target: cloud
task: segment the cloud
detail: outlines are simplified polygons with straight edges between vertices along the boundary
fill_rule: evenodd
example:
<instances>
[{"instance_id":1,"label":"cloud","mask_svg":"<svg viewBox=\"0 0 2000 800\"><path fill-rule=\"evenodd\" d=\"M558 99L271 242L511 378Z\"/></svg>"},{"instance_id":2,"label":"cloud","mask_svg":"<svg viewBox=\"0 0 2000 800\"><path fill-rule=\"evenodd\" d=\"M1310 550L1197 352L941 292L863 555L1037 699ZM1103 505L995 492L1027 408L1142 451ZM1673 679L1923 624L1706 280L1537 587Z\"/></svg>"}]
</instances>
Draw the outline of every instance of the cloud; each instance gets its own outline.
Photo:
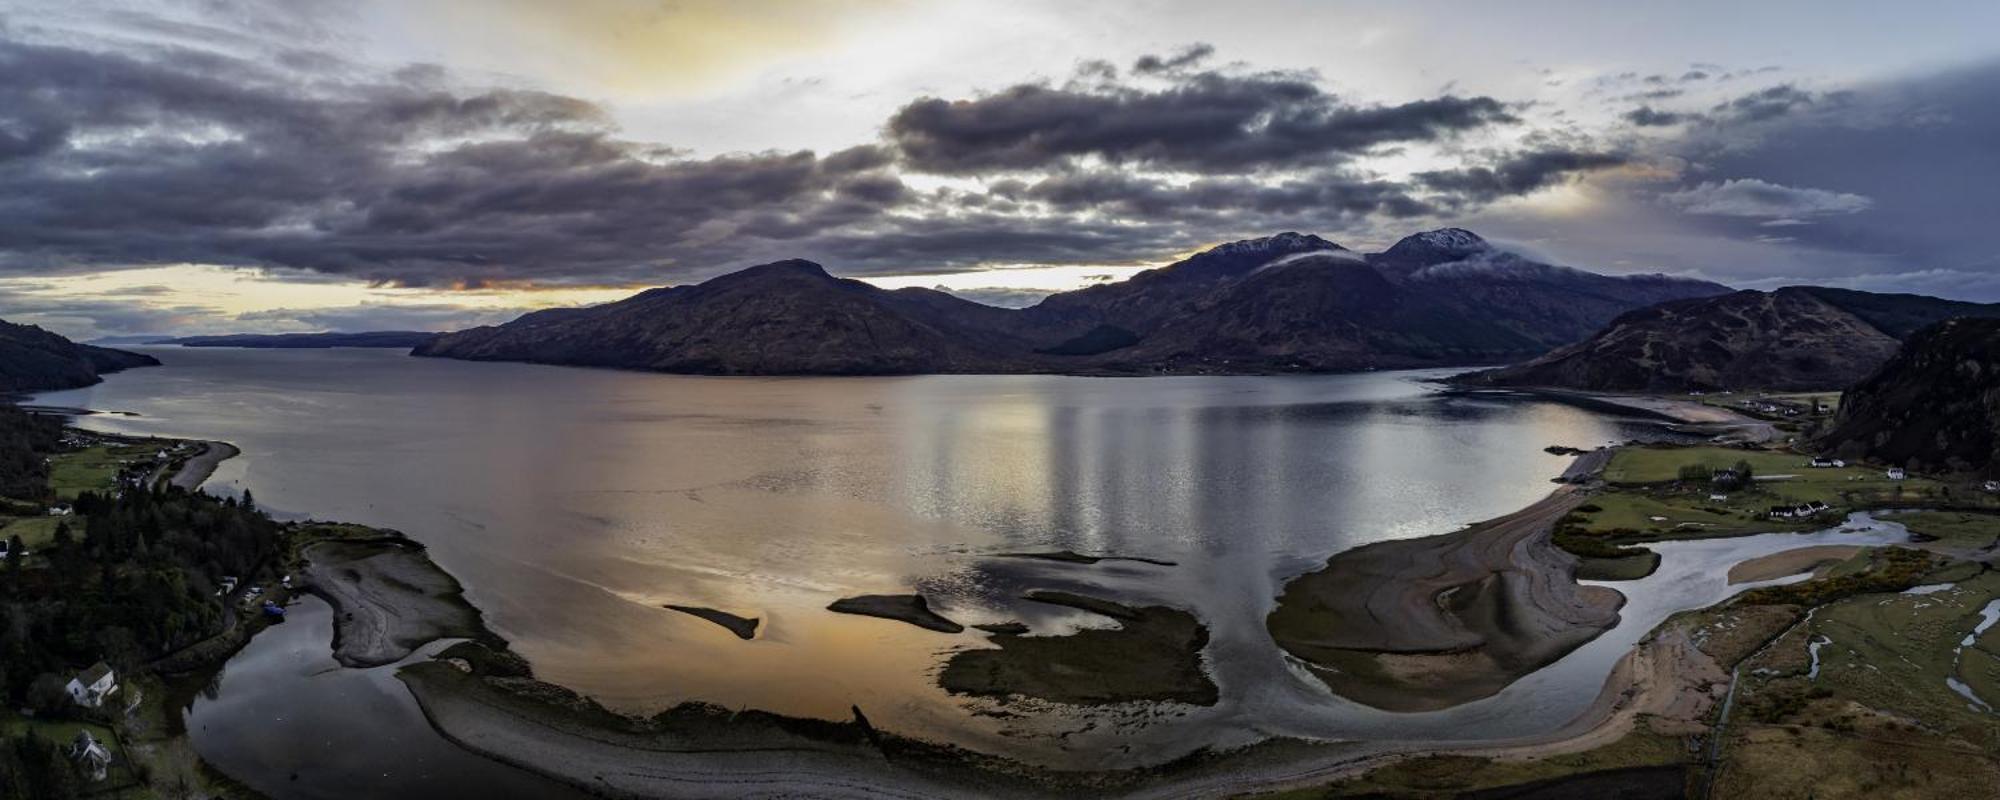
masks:
<instances>
[{"instance_id":1,"label":"cloud","mask_svg":"<svg viewBox=\"0 0 2000 800\"><path fill-rule=\"evenodd\" d=\"M446 303L406 304L372 303L340 307L276 308L235 315L232 320L211 322L233 331L258 332L292 332L402 330L447 331L510 321L534 309L525 307L514 308L470 307Z\"/></svg>"},{"instance_id":2,"label":"cloud","mask_svg":"<svg viewBox=\"0 0 2000 800\"><path fill-rule=\"evenodd\" d=\"M1363 105L1330 95L1310 74L1206 69L1213 50L1203 44L1137 64L1129 82L1105 65L1062 87L1023 84L968 100L919 99L900 107L879 140L832 152L757 152L695 157L666 145L624 139L604 108L577 98L528 89L467 86L443 68L421 65L385 72L328 56L287 59L191 45L209 33L189 33L169 45L134 40L103 50L0 31L0 199L0 274L186 263L257 267L398 286L453 288L503 285L674 283L786 257L811 256L852 275L971 268L983 263L1139 263L1206 242L1296 228L1335 233L1459 210L1547 183L1534 164L1503 164L1483 182L1386 180L1351 164L1356 157L1519 122L1498 99L1445 95L1393 105ZM997 170L991 184L916 190L906 178L925 172L953 175Z\"/></svg>"},{"instance_id":3,"label":"cloud","mask_svg":"<svg viewBox=\"0 0 2000 800\"><path fill-rule=\"evenodd\" d=\"M921 98L902 107L887 122L887 137L914 169L940 173L977 173L1059 168L1090 158L1121 166L1144 166L1213 173L1333 163L1389 145L1440 140L1454 134L1517 121L1500 101L1487 97L1442 96L1393 105L1355 105L1325 92L1309 75L1275 72L1235 74L1218 71L1183 72L1174 67L1190 54L1167 60L1141 61L1142 72L1168 75L1169 84L1159 87L1100 82L1063 85L1023 84L971 99Z\"/></svg>"},{"instance_id":4,"label":"cloud","mask_svg":"<svg viewBox=\"0 0 2000 800\"><path fill-rule=\"evenodd\" d=\"M1767 290L1797 285L1816 285L1888 293L1906 293L1948 297L1980 302L2000 302L2000 276L1990 272L1947 269L1930 269L1899 272L1874 272L1840 276L1798 275L1764 278L1742 282L1739 287Z\"/></svg>"},{"instance_id":5,"label":"cloud","mask_svg":"<svg viewBox=\"0 0 2000 800\"><path fill-rule=\"evenodd\" d=\"M1024 308L1035 305L1052 293L1048 290L1042 290L1001 287L950 288L941 285L934 287L937 291L945 292L963 299L987 305L1005 308Z\"/></svg>"},{"instance_id":6,"label":"cloud","mask_svg":"<svg viewBox=\"0 0 2000 800\"><path fill-rule=\"evenodd\" d=\"M1196 43L1171 56L1145 55L1136 60L1132 68L1135 73L1151 74L1171 72L1195 66L1213 56L1215 50L1213 46L1205 43Z\"/></svg>"},{"instance_id":7,"label":"cloud","mask_svg":"<svg viewBox=\"0 0 2000 800\"><path fill-rule=\"evenodd\" d=\"M1788 84L1782 84L1746 94L1716 105L1712 110L1718 116L1733 122L1759 122L1773 119L1828 103L1836 103L1846 98L1845 94L1817 95Z\"/></svg>"},{"instance_id":8,"label":"cloud","mask_svg":"<svg viewBox=\"0 0 2000 800\"><path fill-rule=\"evenodd\" d=\"M1635 126L1644 127L1660 127L1676 125L1691 118L1689 114L1657 110L1649 106L1641 106L1626 113L1621 117Z\"/></svg>"},{"instance_id":9,"label":"cloud","mask_svg":"<svg viewBox=\"0 0 2000 800\"><path fill-rule=\"evenodd\" d=\"M1784 186L1757 179L1732 179L1720 182L1705 182L1695 187L1662 195L1662 201L1690 213L1742 217L1757 217L1794 222L1809 217L1858 213L1872 206L1874 202L1865 196L1819 189Z\"/></svg>"},{"instance_id":10,"label":"cloud","mask_svg":"<svg viewBox=\"0 0 2000 800\"><path fill-rule=\"evenodd\" d=\"M575 98L516 89L458 90L385 78L342 81L326 75L310 82L247 59L179 49L110 53L0 39L0 184L0 268L43 270L53 264L127 265L175 262L274 265L406 285L474 285L501 280L639 277L672 265L791 251L783 242L874 220L908 198L883 149L866 145L821 157L809 152L770 152L688 160L663 147L618 139L600 108Z\"/></svg>"},{"instance_id":11,"label":"cloud","mask_svg":"<svg viewBox=\"0 0 2000 800\"><path fill-rule=\"evenodd\" d=\"M1628 162L1628 158L1618 154L1551 147L1509 155L1490 165L1451 170L1419 172L1416 177L1424 185L1435 190L1452 193L1472 202L1484 202L1507 196L1526 194L1558 183L1578 173L1618 166Z\"/></svg>"}]
</instances>

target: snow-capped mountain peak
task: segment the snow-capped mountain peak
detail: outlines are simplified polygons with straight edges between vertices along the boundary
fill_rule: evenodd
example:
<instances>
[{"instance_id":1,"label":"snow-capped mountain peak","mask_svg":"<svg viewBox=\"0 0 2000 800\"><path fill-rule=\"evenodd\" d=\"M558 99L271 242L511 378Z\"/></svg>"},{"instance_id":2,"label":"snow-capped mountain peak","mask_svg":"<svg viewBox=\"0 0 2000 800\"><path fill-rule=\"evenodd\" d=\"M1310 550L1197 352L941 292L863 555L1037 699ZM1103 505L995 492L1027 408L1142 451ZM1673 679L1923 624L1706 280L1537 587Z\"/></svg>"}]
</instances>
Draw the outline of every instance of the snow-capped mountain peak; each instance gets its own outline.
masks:
<instances>
[{"instance_id":1,"label":"snow-capped mountain peak","mask_svg":"<svg viewBox=\"0 0 2000 800\"><path fill-rule=\"evenodd\" d=\"M1204 255L1223 255L1227 256L1264 253L1283 254L1320 250L1344 250L1340 245L1314 235L1291 232L1285 232L1276 235L1225 243L1205 251Z\"/></svg>"}]
</instances>

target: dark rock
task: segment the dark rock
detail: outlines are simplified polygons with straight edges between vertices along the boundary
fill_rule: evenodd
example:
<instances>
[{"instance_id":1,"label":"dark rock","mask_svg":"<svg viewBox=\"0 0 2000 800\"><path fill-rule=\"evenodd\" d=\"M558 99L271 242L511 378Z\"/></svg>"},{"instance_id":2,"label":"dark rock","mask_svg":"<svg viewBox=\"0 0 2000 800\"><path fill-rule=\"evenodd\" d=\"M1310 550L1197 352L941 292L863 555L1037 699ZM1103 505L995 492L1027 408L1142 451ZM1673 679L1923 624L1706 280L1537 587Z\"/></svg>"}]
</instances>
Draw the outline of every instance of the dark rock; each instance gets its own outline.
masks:
<instances>
[{"instance_id":1,"label":"dark rock","mask_svg":"<svg viewBox=\"0 0 2000 800\"><path fill-rule=\"evenodd\" d=\"M740 639L749 640L753 638L760 623L760 619L743 617L711 608L679 605L666 605L665 608L707 620L730 631Z\"/></svg>"},{"instance_id":2,"label":"dark rock","mask_svg":"<svg viewBox=\"0 0 2000 800\"><path fill-rule=\"evenodd\" d=\"M878 617L900 621L931 630L947 633L959 633L965 630L963 626L930 610L926 599L920 595L865 595L837 600L828 606L828 610L840 613Z\"/></svg>"}]
</instances>

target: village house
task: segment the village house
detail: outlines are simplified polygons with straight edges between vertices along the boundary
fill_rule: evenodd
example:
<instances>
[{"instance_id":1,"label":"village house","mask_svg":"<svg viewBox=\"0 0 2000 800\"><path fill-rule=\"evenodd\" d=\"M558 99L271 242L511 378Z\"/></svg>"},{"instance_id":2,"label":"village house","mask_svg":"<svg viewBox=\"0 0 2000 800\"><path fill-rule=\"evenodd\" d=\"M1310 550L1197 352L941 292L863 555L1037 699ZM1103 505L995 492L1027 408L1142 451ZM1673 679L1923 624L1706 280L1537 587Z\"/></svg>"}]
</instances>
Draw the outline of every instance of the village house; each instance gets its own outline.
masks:
<instances>
[{"instance_id":1,"label":"village house","mask_svg":"<svg viewBox=\"0 0 2000 800\"><path fill-rule=\"evenodd\" d=\"M49 516L68 516L73 513L73 509L69 503L59 503L48 508L47 512Z\"/></svg>"},{"instance_id":2,"label":"village house","mask_svg":"<svg viewBox=\"0 0 2000 800\"><path fill-rule=\"evenodd\" d=\"M1728 500L1728 495L1723 493L1711 493L1708 499L1713 502L1724 502Z\"/></svg>"},{"instance_id":3,"label":"village house","mask_svg":"<svg viewBox=\"0 0 2000 800\"><path fill-rule=\"evenodd\" d=\"M1984 483L1983 487L1986 492L2000 492L2000 481L1995 481L1989 480Z\"/></svg>"},{"instance_id":4,"label":"village house","mask_svg":"<svg viewBox=\"0 0 2000 800\"><path fill-rule=\"evenodd\" d=\"M1813 457L1809 463L1809 466L1815 468L1836 468L1845 467L1846 463L1844 460L1826 457Z\"/></svg>"},{"instance_id":5,"label":"village house","mask_svg":"<svg viewBox=\"0 0 2000 800\"><path fill-rule=\"evenodd\" d=\"M77 763L79 770L93 782L105 780L112 760L111 752L87 730L78 730L77 735L67 749L68 756Z\"/></svg>"},{"instance_id":6,"label":"village house","mask_svg":"<svg viewBox=\"0 0 2000 800\"><path fill-rule=\"evenodd\" d=\"M1906 471L1900 467L1891 467L1886 472L1886 477L1890 480L1904 480L1906 477Z\"/></svg>"},{"instance_id":7,"label":"village house","mask_svg":"<svg viewBox=\"0 0 2000 800\"><path fill-rule=\"evenodd\" d=\"M1831 506L1821 501L1810 501L1804 504L1771 506L1767 512L1767 518L1778 519L1809 518L1825 512L1831 510Z\"/></svg>"},{"instance_id":8,"label":"village house","mask_svg":"<svg viewBox=\"0 0 2000 800\"><path fill-rule=\"evenodd\" d=\"M78 705L90 708L100 708L106 697L118 690L115 674L111 667L103 662L99 662L73 679L64 687Z\"/></svg>"}]
</instances>

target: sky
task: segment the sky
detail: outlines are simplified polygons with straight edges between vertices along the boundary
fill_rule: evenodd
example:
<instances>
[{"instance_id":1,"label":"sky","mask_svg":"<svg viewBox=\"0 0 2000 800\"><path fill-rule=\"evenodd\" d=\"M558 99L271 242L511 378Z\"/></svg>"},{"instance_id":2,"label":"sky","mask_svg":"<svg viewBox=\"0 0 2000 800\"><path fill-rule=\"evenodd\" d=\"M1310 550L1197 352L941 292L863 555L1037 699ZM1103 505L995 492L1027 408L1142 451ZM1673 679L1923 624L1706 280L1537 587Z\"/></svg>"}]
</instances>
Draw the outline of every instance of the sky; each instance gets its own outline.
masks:
<instances>
[{"instance_id":1,"label":"sky","mask_svg":"<svg viewBox=\"0 0 2000 800\"><path fill-rule=\"evenodd\" d=\"M1546 260L1612 274L1662 272L1763 289L1802 282L2000 302L2000 251L1987 234L2000 202L2000 3L1484 3L861 0L741 3L700 0L0 0L0 316L80 338L216 332L455 328L500 322L533 308L593 303L795 256L883 286L930 286L1008 306L1162 264L1215 243L1297 230L1373 251L1417 230L1459 225Z\"/></svg>"}]
</instances>

